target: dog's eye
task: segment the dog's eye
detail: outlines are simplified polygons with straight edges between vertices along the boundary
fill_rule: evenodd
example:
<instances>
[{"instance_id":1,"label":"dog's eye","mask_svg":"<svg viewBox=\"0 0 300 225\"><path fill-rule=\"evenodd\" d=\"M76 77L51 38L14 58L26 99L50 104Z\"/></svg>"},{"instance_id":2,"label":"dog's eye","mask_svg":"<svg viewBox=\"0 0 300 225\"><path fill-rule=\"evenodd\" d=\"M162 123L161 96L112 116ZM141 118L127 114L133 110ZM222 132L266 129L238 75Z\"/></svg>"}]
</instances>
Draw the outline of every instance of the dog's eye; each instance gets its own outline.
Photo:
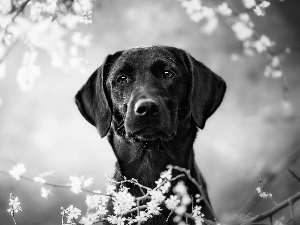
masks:
<instances>
[{"instance_id":1,"label":"dog's eye","mask_svg":"<svg viewBox=\"0 0 300 225\"><path fill-rule=\"evenodd\" d=\"M175 76L175 73L171 71L167 70L165 70L163 74L163 77L166 78L171 78Z\"/></svg>"},{"instance_id":2,"label":"dog's eye","mask_svg":"<svg viewBox=\"0 0 300 225\"><path fill-rule=\"evenodd\" d=\"M128 82L130 78L128 76L124 75L121 75L115 80L119 83L127 83Z\"/></svg>"}]
</instances>

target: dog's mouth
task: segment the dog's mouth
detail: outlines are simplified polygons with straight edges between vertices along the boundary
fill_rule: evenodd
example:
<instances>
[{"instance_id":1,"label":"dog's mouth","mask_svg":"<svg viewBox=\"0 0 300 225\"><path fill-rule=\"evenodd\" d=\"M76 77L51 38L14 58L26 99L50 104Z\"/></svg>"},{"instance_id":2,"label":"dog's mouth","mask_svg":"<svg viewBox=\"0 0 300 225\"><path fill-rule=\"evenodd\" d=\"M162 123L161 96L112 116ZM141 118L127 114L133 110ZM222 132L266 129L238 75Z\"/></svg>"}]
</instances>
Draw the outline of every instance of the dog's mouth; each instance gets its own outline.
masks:
<instances>
[{"instance_id":1,"label":"dog's mouth","mask_svg":"<svg viewBox=\"0 0 300 225\"><path fill-rule=\"evenodd\" d=\"M129 135L130 137L134 137L134 139L136 139L144 141L150 141L159 139L164 140L170 140L172 139L174 135L172 134L168 134L162 131L162 130L155 127L149 126L145 126L139 130Z\"/></svg>"}]
</instances>

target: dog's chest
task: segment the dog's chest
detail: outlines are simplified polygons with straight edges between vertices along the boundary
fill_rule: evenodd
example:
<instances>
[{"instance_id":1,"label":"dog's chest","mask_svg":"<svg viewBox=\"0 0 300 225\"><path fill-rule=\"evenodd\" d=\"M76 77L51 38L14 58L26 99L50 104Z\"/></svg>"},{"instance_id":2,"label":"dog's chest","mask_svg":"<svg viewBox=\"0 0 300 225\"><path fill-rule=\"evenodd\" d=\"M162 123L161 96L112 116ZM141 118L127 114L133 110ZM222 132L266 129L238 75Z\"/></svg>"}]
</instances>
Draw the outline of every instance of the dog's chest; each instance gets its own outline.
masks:
<instances>
[{"instance_id":1,"label":"dog's chest","mask_svg":"<svg viewBox=\"0 0 300 225\"><path fill-rule=\"evenodd\" d=\"M160 173L165 170L167 165L171 163L170 159L166 153L158 143L146 143L125 144L116 139L113 146L120 168L121 173L128 179L134 178L139 180L143 185L148 185L153 186L154 181L158 180Z\"/></svg>"}]
</instances>

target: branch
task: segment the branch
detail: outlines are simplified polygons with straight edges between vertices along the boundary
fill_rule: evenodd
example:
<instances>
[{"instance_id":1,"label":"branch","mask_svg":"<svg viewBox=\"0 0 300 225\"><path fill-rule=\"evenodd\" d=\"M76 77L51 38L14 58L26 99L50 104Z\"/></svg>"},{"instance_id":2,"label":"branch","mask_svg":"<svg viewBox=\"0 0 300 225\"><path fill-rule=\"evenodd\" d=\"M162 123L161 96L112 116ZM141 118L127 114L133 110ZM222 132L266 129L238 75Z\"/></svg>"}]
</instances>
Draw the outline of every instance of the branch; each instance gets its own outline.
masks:
<instances>
[{"instance_id":1,"label":"branch","mask_svg":"<svg viewBox=\"0 0 300 225\"><path fill-rule=\"evenodd\" d=\"M47 183L41 183L40 184L52 187L53 188L70 188L71 186L72 185L64 184L60 184L45 182ZM87 189L81 188L81 190L87 193L99 195L111 197L111 195L108 195L100 193L96 193ZM36 183L40 183L35 181L34 182L34 178L33 180L32 178L21 175L20 177L21 179ZM11 176L8 172L0 170L0 173L2 173L6 175Z\"/></svg>"},{"instance_id":2,"label":"branch","mask_svg":"<svg viewBox=\"0 0 300 225\"><path fill-rule=\"evenodd\" d=\"M266 181L265 184L265 186L271 186L281 174L296 162L300 157L300 147L296 147L293 151L290 152L290 154L283 158L282 159L278 164L281 168L276 169L277 172L273 173L272 174L268 176L264 176ZM249 199L240 209L238 213L246 213L252 211L252 210L258 203L258 202L262 199L257 197L257 193L256 190Z\"/></svg>"},{"instance_id":3,"label":"branch","mask_svg":"<svg viewBox=\"0 0 300 225\"><path fill-rule=\"evenodd\" d=\"M170 167L179 171L184 172L191 182L195 184L199 191L206 205L210 211L213 216L215 221L217 221L216 216L211 206L211 205L206 197L206 196L202 187L202 185L201 185L191 176L190 171L184 168L183 168L176 166L170 166Z\"/></svg>"},{"instance_id":4,"label":"branch","mask_svg":"<svg viewBox=\"0 0 300 225\"><path fill-rule=\"evenodd\" d=\"M294 195L286 200L277 205L271 209L248 220L242 224L247 224L259 222L267 218L268 218L281 210L286 207L294 203L300 199L300 192L298 192L298 193Z\"/></svg>"},{"instance_id":5,"label":"branch","mask_svg":"<svg viewBox=\"0 0 300 225\"><path fill-rule=\"evenodd\" d=\"M296 180L300 182L300 178L294 173L296 172L294 172L290 169L288 169L288 170Z\"/></svg>"}]
</instances>

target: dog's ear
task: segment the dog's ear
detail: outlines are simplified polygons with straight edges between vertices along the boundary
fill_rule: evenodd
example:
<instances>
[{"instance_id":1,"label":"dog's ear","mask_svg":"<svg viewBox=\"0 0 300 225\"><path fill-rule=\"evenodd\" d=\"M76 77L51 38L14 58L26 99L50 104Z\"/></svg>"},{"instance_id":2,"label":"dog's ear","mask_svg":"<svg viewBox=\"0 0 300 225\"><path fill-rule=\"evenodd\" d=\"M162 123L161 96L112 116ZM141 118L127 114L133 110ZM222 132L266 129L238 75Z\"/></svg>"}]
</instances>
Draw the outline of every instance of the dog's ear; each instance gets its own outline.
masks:
<instances>
[{"instance_id":1,"label":"dog's ear","mask_svg":"<svg viewBox=\"0 0 300 225\"><path fill-rule=\"evenodd\" d=\"M214 73L202 63L198 61L188 54L189 73L192 75L192 82L189 99L193 118L197 126L202 129L204 128L206 120L214 113L221 103L223 99L226 89L226 84L223 79Z\"/></svg>"},{"instance_id":2,"label":"dog's ear","mask_svg":"<svg viewBox=\"0 0 300 225\"><path fill-rule=\"evenodd\" d=\"M111 104L105 90L105 79L108 75L110 60L111 56L109 55L105 60L103 64L90 76L88 80L78 92L75 97L75 101L78 108L83 117L89 122L96 127L101 137L106 136L111 124L112 117L111 108Z\"/></svg>"}]
</instances>

